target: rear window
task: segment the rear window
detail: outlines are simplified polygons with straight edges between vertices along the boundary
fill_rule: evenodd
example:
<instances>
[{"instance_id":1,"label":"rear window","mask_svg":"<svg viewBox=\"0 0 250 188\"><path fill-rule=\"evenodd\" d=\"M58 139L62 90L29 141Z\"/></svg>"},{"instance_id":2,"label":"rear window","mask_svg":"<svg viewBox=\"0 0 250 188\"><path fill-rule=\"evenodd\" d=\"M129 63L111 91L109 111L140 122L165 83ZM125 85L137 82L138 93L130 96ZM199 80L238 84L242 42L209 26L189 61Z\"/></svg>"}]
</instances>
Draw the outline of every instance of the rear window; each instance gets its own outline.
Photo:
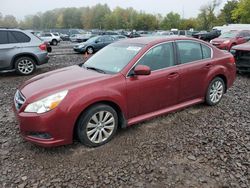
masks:
<instances>
[{"instance_id":1,"label":"rear window","mask_svg":"<svg viewBox=\"0 0 250 188\"><path fill-rule=\"evenodd\" d=\"M0 44L7 44L8 42L8 40L7 31L0 31Z\"/></svg>"},{"instance_id":2,"label":"rear window","mask_svg":"<svg viewBox=\"0 0 250 188\"><path fill-rule=\"evenodd\" d=\"M21 32L17 31L11 31L11 34L14 36L18 43L25 43L30 42L31 38L30 40L30 37L29 37L25 34Z\"/></svg>"}]
</instances>

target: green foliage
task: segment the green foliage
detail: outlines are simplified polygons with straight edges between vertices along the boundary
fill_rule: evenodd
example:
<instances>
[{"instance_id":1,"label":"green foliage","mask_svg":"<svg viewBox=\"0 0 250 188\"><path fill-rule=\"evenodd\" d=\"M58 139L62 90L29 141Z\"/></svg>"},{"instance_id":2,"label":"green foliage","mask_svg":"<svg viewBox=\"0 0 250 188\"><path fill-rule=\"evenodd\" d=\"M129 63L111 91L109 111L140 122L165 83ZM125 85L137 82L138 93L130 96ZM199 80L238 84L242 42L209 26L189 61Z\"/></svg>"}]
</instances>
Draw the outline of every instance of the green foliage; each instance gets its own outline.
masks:
<instances>
[{"instance_id":1,"label":"green foliage","mask_svg":"<svg viewBox=\"0 0 250 188\"><path fill-rule=\"evenodd\" d=\"M217 16L216 14L216 10L220 4L221 0L212 0L207 4L203 5L200 9L200 12L197 18L182 19L178 13L172 12L169 13L164 16L160 14L150 14L143 12L139 12L132 8L125 8L117 7L111 11L107 4L98 4L92 7L68 8L55 9L34 15L26 16L23 20L18 23L14 16L9 15L3 16L0 12L0 26L5 27L20 27L26 29L40 29L63 28L72 28L95 29L120 29L153 30L160 29L169 30L173 28L183 29L187 30L192 28L200 30L209 30L216 25L222 25L232 23L250 23L250 0L228 0Z\"/></svg>"},{"instance_id":2,"label":"green foliage","mask_svg":"<svg viewBox=\"0 0 250 188\"><path fill-rule=\"evenodd\" d=\"M181 22L181 16L177 13L171 12L166 15L161 23L161 28L167 30L168 30L172 28L180 28Z\"/></svg>"},{"instance_id":3,"label":"green foliage","mask_svg":"<svg viewBox=\"0 0 250 188\"><path fill-rule=\"evenodd\" d=\"M237 7L232 11L232 17L234 20L238 20L241 22L239 23L244 23L249 24L250 22L250 0L239 0Z\"/></svg>"}]
</instances>

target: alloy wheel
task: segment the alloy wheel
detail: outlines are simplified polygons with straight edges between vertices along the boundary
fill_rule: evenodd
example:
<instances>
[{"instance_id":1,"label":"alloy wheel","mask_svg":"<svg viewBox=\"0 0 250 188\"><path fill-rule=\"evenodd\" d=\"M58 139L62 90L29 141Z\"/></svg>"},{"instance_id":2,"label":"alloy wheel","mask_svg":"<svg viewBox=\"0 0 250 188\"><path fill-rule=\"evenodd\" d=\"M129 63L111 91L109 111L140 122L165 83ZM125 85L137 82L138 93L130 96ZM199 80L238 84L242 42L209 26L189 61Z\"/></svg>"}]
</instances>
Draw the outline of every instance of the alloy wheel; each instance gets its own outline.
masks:
<instances>
[{"instance_id":1,"label":"alloy wheel","mask_svg":"<svg viewBox=\"0 0 250 188\"><path fill-rule=\"evenodd\" d=\"M24 59L19 62L17 67L20 72L20 73L28 75L26 74L28 74L32 73L35 67L34 66L33 62L27 59Z\"/></svg>"},{"instance_id":2,"label":"alloy wheel","mask_svg":"<svg viewBox=\"0 0 250 188\"><path fill-rule=\"evenodd\" d=\"M90 141L97 144L101 143L108 139L112 134L115 128L115 119L112 113L111 113L107 111L99 111L92 116L87 124L86 129L87 136Z\"/></svg>"},{"instance_id":3,"label":"alloy wheel","mask_svg":"<svg viewBox=\"0 0 250 188\"><path fill-rule=\"evenodd\" d=\"M211 102L216 103L220 101L223 95L224 89L223 83L221 81L217 80L218 81L215 81L212 85L210 89L209 95Z\"/></svg>"}]
</instances>

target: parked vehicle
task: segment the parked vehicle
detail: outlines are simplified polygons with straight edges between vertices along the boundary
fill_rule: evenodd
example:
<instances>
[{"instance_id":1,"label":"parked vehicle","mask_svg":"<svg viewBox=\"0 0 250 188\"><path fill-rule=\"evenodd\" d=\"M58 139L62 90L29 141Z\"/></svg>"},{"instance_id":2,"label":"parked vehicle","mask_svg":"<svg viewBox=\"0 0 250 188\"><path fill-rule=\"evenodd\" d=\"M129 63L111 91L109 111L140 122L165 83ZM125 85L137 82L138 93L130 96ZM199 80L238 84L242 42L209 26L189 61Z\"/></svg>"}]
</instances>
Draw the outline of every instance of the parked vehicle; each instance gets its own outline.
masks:
<instances>
[{"instance_id":1,"label":"parked vehicle","mask_svg":"<svg viewBox=\"0 0 250 188\"><path fill-rule=\"evenodd\" d=\"M83 43L80 43L73 47L74 52L83 53L87 52L88 54L92 54L96 52L106 46L110 44L116 40L113 36L105 35L101 36L98 36L90 38L90 39Z\"/></svg>"},{"instance_id":2,"label":"parked vehicle","mask_svg":"<svg viewBox=\"0 0 250 188\"><path fill-rule=\"evenodd\" d=\"M127 37L123 35L113 35L111 36L115 38L115 40L127 39Z\"/></svg>"},{"instance_id":3,"label":"parked vehicle","mask_svg":"<svg viewBox=\"0 0 250 188\"><path fill-rule=\"evenodd\" d=\"M243 44L237 45L232 47L230 51L234 56L235 57L237 70L240 72L246 72L250 73L250 42L248 42Z\"/></svg>"},{"instance_id":4,"label":"parked vehicle","mask_svg":"<svg viewBox=\"0 0 250 188\"><path fill-rule=\"evenodd\" d=\"M60 36L58 35L60 34L55 33L57 34L51 33L42 33L40 36L41 39L46 42L50 43L52 45L56 46L61 40Z\"/></svg>"},{"instance_id":5,"label":"parked vehicle","mask_svg":"<svg viewBox=\"0 0 250 188\"><path fill-rule=\"evenodd\" d=\"M69 41L70 40L69 35L61 33L60 34L60 38L64 41Z\"/></svg>"},{"instance_id":6,"label":"parked vehicle","mask_svg":"<svg viewBox=\"0 0 250 188\"><path fill-rule=\"evenodd\" d=\"M135 38L140 37L142 36L138 33L134 31L132 31L132 33L131 31L127 37L130 38Z\"/></svg>"},{"instance_id":7,"label":"parked vehicle","mask_svg":"<svg viewBox=\"0 0 250 188\"><path fill-rule=\"evenodd\" d=\"M225 50L231 51L230 50L232 47L233 46L247 42L250 38L250 31L246 30L242 30L244 31L232 31L223 33L221 36L212 40L211 39L211 44L212 44L220 49Z\"/></svg>"},{"instance_id":8,"label":"parked vehicle","mask_svg":"<svg viewBox=\"0 0 250 188\"><path fill-rule=\"evenodd\" d=\"M53 71L37 76L23 84L16 92L14 100L15 106L14 110L20 126L20 130L25 139L31 142L48 147L68 144L72 143L74 132L81 143L90 146L99 146L108 142L113 138L118 127L126 127L154 117L196 104L204 102L212 106L219 103L227 89L231 87L235 79L236 70L234 58L230 53L222 51L205 42L196 39L184 37L146 37L141 38L121 40L105 47L86 61L83 65L77 65Z\"/></svg>"},{"instance_id":9,"label":"parked vehicle","mask_svg":"<svg viewBox=\"0 0 250 188\"><path fill-rule=\"evenodd\" d=\"M162 36L160 37L164 36L167 36L174 35L174 33L170 31L159 31L152 33L152 36Z\"/></svg>"},{"instance_id":10,"label":"parked vehicle","mask_svg":"<svg viewBox=\"0 0 250 188\"><path fill-rule=\"evenodd\" d=\"M85 42L92 37L93 37L93 34L89 33L85 33L87 34L74 34L70 36L70 41L73 42L79 42L77 43Z\"/></svg>"},{"instance_id":11,"label":"parked vehicle","mask_svg":"<svg viewBox=\"0 0 250 188\"><path fill-rule=\"evenodd\" d=\"M28 75L33 73L38 65L41 65L47 63L49 59L47 49L47 45L36 36L29 32L18 29L8 29L0 28L0 71L3 72L15 70L18 74L23 75Z\"/></svg>"},{"instance_id":12,"label":"parked vehicle","mask_svg":"<svg viewBox=\"0 0 250 188\"><path fill-rule=\"evenodd\" d=\"M208 42L215 38L219 37L221 34L222 33L218 30L213 30L209 32L203 31L193 34L191 35L194 37Z\"/></svg>"},{"instance_id":13,"label":"parked vehicle","mask_svg":"<svg viewBox=\"0 0 250 188\"><path fill-rule=\"evenodd\" d=\"M102 35L118 35L118 33L113 31L105 31L100 34Z\"/></svg>"}]
</instances>

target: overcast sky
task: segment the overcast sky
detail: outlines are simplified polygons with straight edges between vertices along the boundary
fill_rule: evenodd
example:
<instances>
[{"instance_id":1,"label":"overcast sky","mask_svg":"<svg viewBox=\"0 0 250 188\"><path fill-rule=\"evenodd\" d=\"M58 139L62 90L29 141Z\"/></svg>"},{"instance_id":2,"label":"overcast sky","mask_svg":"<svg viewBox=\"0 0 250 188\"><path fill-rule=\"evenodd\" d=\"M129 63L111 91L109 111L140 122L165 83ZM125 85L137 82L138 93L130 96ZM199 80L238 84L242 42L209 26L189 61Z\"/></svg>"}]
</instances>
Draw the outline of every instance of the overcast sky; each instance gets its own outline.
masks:
<instances>
[{"instance_id":1,"label":"overcast sky","mask_svg":"<svg viewBox=\"0 0 250 188\"><path fill-rule=\"evenodd\" d=\"M112 9L118 6L123 8L132 7L137 10L141 10L146 12L155 14L160 12L163 16L172 11L178 13L186 18L192 17L196 17L199 12L199 8L203 5L211 1L212 0L0 0L0 12L4 15L10 14L13 15L19 19L23 19L25 15L35 14L38 12L45 12L46 10L50 10L55 8L72 7L76 7L91 6L95 5L99 3L104 4L106 3ZM227 0L221 0L222 2L221 8L226 1Z\"/></svg>"}]
</instances>

